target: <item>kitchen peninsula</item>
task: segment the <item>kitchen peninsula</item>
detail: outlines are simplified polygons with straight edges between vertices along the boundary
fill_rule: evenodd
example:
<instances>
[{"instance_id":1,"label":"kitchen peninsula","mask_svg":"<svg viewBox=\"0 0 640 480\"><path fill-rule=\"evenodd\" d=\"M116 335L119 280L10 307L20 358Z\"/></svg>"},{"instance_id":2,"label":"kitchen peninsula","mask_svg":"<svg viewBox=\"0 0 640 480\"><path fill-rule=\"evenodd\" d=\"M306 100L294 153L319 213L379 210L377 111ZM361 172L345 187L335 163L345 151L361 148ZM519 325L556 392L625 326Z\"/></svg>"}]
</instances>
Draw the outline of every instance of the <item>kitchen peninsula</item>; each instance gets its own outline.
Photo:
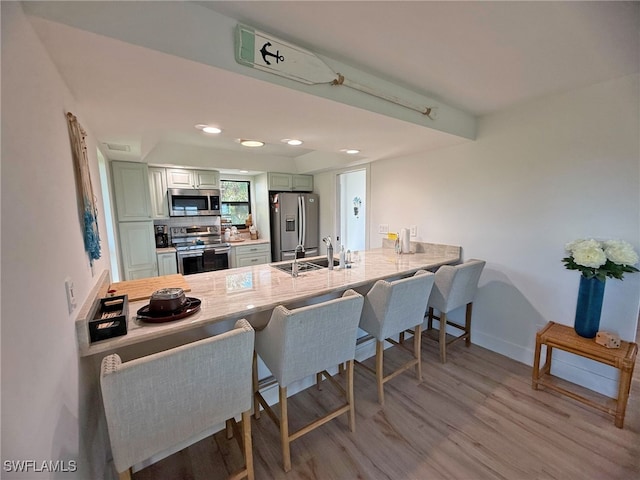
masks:
<instances>
[{"instance_id":1,"label":"kitchen peninsula","mask_svg":"<svg viewBox=\"0 0 640 480\"><path fill-rule=\"evenodd\" d=\"M182 319L160 324L147 324L136 319L136 312L149 301L129 302L128 334L122 336L89 344L87 318L91 312L93 303L106 294L110 282L108 272L104 272L79 315L76 325L79 353L82 357L110 353L121 348L187 332L222 322L229 322L239 318L247 318L256 329L263 328L268 320L271 310L278 305L300 305L320 297L332 295L337 296L349 288L366 289L377 280L410 275L420 269L434 269L445 264L454 264L460 261L461 248L456 246L417 243L413 245L414 254L396 254L393 249L381 248L360 252L349 268L323 269L301 273L296 278L269 265L261 265L223 270L191 275L186 278L192 290L187 295L201 300L201 310L193 315Z\"/></svg>"}]
</instances>

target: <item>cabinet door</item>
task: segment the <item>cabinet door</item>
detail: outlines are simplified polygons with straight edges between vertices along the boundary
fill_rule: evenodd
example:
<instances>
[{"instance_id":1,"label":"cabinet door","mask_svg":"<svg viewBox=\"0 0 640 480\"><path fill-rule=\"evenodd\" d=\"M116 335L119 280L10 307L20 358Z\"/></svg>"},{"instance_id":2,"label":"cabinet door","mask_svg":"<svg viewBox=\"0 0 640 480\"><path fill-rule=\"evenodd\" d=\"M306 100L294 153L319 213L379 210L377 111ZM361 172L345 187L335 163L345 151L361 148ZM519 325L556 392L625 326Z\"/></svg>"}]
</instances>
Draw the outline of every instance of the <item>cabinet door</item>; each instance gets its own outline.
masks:
<instances>
[{"instance_id":1,"label":"cabinet door","mask_svg":"<svg viewBox=\"0 0 640 480\"><path fill-rule=\"evenodd\" d=\"M177 265L176 253L160 253L157 255L158 261L158 272L159 276L174 274L178 274Z\"/></svg>"},{"instance_id":2,"label":"cabinet door","mask_svg":"<svg viewBox=\"0 0 640 480\"><path fill-rule=\"evenodd\" d=\"M152 218L159 219L168 218L169 214L168 210L167 189L166 172L164 168L158 167L149 167L149 182L151 205L151 210Z\"/></svg>"},{"instance_id":3,"label":"cabinet door","mask_svg":"<svg viewBox=\"0 0 640 480\"><path fill-rule=\"evenodd\" d=\"M268 186L269 190L274 191L290 191L292 188L292 175L288 174L274 173L268 173Z\"/></svg>"},{"instance_id":4,"label":"cabinet door","mask_svg":"<svg viewBox=\"0 0 640 480\"><path fill-rule=\"evenodd\" d=\"M121 162L113 161L111 165L117 217L119 222L126 221L138 221L151 219L151 210L149 186L149 176L147 164L131 162Z\"/></svg>"},{"instance_id":5,"label":"cabinet door","mask_svg":"<svg viewBox=\"0 0 640 480\"><path fill-rule=\"evenodd\" d=\"M171 168L166 170L167 180L167 184L169 188L195 188L195 184L192 170Z\"/></svg>"},{"instance_id":6,"label":"cabinet door","mask_svg":"<svg viewBox=\"0 0 640 480\"><path fill-rule=\"evenodd\" d=\"M194 177L196 188L203 189L219 189L219 172L211 170L194 170Z\"/></svg>"},{"instance_id":7,"label":"cabinet door","mask_svg":"<svg viewBox=\"0 0 640 480\"><path fill-rule=\"evenodd\" d=\"M292 191L310 192L314 191L313 190L313 175L292 175Z\"/></svg>"},{"instance_id":8,"label":"cabinet door","mask_svg":"<svg viewBox=\"0 0 640 480\"><path fill-rule=\"evenodd\" d=\"M230 257L233 259L232 268L264 264L270 262L270 243L263 243L252 245L237 246L231 247L235 254Z\"/></svg>"},{"instance_id":9,"label":"cabinet door","mask_svg":"<svg viewBox=\"0 0 640 480\"><path fill-rule=\"evenodd\" d=\"M119 233L122 264L125 280L130 280L155 276L159 275L158 274L153 224L150 220L145 222L119 222Z\"/></svg>"},{"instance_id":10,"label":"cabinet door","mask_svg":"<svg viewBox=\"0 0 640 480\"><path fill-rule=\"evenodd\" d=\"M257 265L269 263L269 254L262 254L261 255L249 256L245 256L237 257L235 267L241 267Z\"/></svg>"}]
</instances>

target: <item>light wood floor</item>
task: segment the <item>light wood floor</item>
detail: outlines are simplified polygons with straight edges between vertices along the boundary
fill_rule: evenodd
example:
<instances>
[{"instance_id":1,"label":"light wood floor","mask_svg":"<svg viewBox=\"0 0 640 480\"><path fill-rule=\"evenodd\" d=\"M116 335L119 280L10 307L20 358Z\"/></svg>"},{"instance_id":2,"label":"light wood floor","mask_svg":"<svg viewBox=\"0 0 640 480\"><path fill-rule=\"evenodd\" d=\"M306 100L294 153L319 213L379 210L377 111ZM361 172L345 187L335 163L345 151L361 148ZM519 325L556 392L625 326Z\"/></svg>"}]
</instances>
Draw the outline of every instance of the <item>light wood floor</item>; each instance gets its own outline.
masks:
<instances>
[{"instance_id":1,"label":"light wood floor","mask_svg":"<svg viewBox=\"0 0 640 480\"><path fill-rule=\"evenodd\" d=\"M473 345L469 349L460 344L451 347L446 365L439 364L436 344L425 340L423 347L423 381L418 384L412 370L385 384L385 407L377 405L375 382L369 373L356 366L355 385L356 411L356 433L349 432L346 417L337 419L292 443L292 471L286 475L282 469L278 429L265 414L258 420L252 419L256 479L478 479L566 479L628 480L640 478L640 367L635 369L624 429L615 428L611 417L553 392L531 390L531 367ZM240 451L234 440L228 441L222 432L134 474L134 480L180 479L193 480L222 478L243 464ZM338 402L333 387L325 381L321 392L312 387L292 397L288 405L292 428L297 428ZM385 361L405 358L397 349L386 350Z\"/></svg>"}]
</instances>

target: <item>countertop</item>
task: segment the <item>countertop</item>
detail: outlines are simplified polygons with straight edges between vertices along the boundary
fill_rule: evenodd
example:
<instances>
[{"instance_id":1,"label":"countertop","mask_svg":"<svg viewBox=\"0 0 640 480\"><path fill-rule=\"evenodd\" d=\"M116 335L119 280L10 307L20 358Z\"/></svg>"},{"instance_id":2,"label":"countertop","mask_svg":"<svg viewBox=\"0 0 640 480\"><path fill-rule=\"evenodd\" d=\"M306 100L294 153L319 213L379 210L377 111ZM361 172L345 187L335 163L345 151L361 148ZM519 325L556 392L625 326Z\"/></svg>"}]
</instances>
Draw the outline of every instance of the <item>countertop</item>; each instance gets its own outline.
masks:
<instances>
[{"instance_id":1,"label":"countertop","mask_svg":"<svg viewBox=\"0 0 640 480\"><path fill-rule=\"evenodd\" d=\"M444 264L457 263L460 259L460 247L441 245L435 245L422 253L396 255L393 249L381 248L360 252L358 261L349 268L329 270L325 269L302 273L296 278L267 264L196 274L185 277L192 290L187 296L201 299L201 310L186 318L166 323L150 324L139 321L136 317L137 311L149 302L145 301L130 302L128 331L126 335L89 344L87 325L88 310L86 305L79 314L76 326L80 356L111 352L119 348L202 327L221 321L246 317L251 321L251 316L259 312L266 312L281 304L292 304L329 294L338 294L346 289L361 287L372 283L379 279L408 275L420 269L432 269ZM100 287L96 286L96 296L100 295ZM262 328L264 324L253 327ZM243 242L236 245L248 244Z\"/></svg>"},{"instance_id":2,"label":"countertop","mask_svg":"<svg viewBox=\"0 0 640 480\"><path fill-rule=\"evenodd\" d=\"M246 239L241 242L229 242L232 248L233 247L249 245L262 244L266 244L270 243L270 240L266 239L258 238L260 239L252 240L250 239Z\"/></svg>"}]
</instances>

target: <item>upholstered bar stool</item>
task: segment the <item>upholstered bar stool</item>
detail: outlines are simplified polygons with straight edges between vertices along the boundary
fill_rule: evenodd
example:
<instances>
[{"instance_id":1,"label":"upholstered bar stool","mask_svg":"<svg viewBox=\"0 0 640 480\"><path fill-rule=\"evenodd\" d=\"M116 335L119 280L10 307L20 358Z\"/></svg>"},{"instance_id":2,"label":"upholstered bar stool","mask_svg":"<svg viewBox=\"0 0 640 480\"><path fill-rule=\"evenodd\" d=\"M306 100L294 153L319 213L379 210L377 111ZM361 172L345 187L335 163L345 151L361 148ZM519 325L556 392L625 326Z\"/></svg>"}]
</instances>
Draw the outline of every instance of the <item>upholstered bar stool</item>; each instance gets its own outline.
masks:
<instances>
[{"instance_id":1,"label":"upholstered bar stool","mask_svg":"<svg viewBox=\"0 0 640 480\"><path fill-rule=\"evenodd\" d=\"M352 290L348 290L339 298L313 305L290 310L282 306L275 307L268 325L256 334L255 350L278 382L280 415L278 419L259 391L257 373L257 357L254 355L254 383L255 401L254 410L256 418L260 417L260 404L280 429L283 459L283 467L286 472L291 470L290 443L310 431L343 414L348 414L350 431L355 431L355 411L353 397L353 362L355 351L358 325L364 297ZM287 396L287 386L308 376L318 373L322 374L341 390L346 397L346 403L295 432L289 434ZM347 362L345 389L326 370Z\"/></svg>"},{"instance_id":2,"label":"upholstered bar stool","mask_svg":"<svg viewBox=\"0 0 640 480\"><path fill-rule=\"evenodd\" d=\"M235 415L242 415L242 440L238 439L244 451L245 467L230 478L254 478L251 435L252 381L252 361L254 342L254 330L245 319L236 322L234 329L216 336L123 363L118 355L112 354L103 359L101 367L101 389L115 468L122 479L130 479L132 466L169 449L183 448L200 439L205 431L230 420L235 425Z\"/></svg>"},{"instance_id":3,"label":"upholstered bar stool","mask_svg":"<svg viewBox=\"0 0 640 480\"><path fill-rule=\"evenodd\" d=\"M413 276L389 282L382 280L377 281L366 296L359 326L376 339L376 366L374 370L359 362L364 368L373 372L376 376L379 403L384 405L384 384L407 369L415 367L417 379L422 381L421 362L421 326L424 320L427 303L435 278L434 274L421 270ZM413 352L413 358L388 375L384 376L384 342L386 341L405 348L404 344L397 342L389 337L403 332L413 328L414 337Z\"/></svg>"},{"instance_id":4,"label":"upholstered bar stool","mask_svg":"<svg viewBox=\"0 0 640 480\"><path fill-rule=\"evenodd\" d=\"M471 333L472 303L477 291L479 279L486 262L481 260L471 259L464 263L454 266L444 265L437 270L435 276L435 283L428 301L428 310L427 314L428 320L427 330L431 330L433 326L433 319L440 320L439 335L440 361L446 364L446 346L463 338L468 347L471 341ZM453 322L446 316L451 312L466 305L465 321L464 325ZM446 325L452 326L461 331L460 335L447 342L446 337ZM439 311L439 316L434 314L434 309Z\"/></svg>"}]
</instances>

